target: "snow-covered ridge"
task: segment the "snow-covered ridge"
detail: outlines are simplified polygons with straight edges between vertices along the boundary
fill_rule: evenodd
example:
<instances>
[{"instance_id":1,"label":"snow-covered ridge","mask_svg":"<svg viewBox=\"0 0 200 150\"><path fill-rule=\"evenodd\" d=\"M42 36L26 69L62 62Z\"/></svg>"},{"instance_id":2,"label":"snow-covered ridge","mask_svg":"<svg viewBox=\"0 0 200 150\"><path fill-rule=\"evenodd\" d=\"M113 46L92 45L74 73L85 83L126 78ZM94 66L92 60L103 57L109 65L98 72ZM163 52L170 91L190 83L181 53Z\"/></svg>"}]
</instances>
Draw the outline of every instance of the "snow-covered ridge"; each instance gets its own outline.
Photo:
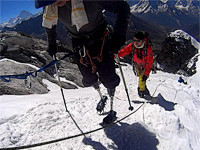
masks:
<instances>
[{"instance_id":1,"label":"snow-covered ridge","mask_svg":"<svg viewBox=\"0 0 200 150\"><path fill-rule=\"evenodd\" d=\"M142 12L146 13L152 10L153 10L151 6L148 1L143 1L145 2L141 1L139 3L131 7L131 13L142 13Z\"/></svg>"},{"instance_id":2,"label":"snow-covered ridge","mask_svg":"<svg viewBox=\"0 0 200 150\"><path fill-rule=\"evenodd\" d=\"M177 0L173 1L169 0L140 0L139 2L131 7L131 12L134 13L145 13L152 12L150 13L166 12L169 10L167 9L172 9L176 10L176 9L181 11L185 11L189 13L192 11L190 10L197 10L199 14L199 1L197 0Z\"/></svg>"},{"instance_id":3,"label":"snow-covered ridge","mask_svg":"<svg viewBox=\"0 0 200 150\"><path fill-rule=\"evenodd\" d=\"M190 39L192 44L195 48L199 50L200 53L200 43L194 38L190 35L184 31L182 30L177 30L175 31L170 33L171 38L172 37L177 37L175 38L182 37L189 40Z\"/></svg>"},{"instance_id":4,"label":"snow-covered ridge","mask_svg":"<svg viewBox=\"0 0 200 150\"><path fill-rule=\"evenodd\" d=\"M200 86L200 79L199 81L200 73L200 43L194 38L187 33L182 30L177 30L175 31L170 33L170 36L173 37L177 38L177 41L179 37L182 37L189 40L190 39L193 46L197 49L198 49L198 53L192 58L191 59L188 64L188 67L192 66L195 61L195 59L199 59L198 60L196 64L197 68L196 66L196 71L197 71L193 76L188 79L192 81L190 82L195 82L199 84Z\"/></svg>"}]
</instances>

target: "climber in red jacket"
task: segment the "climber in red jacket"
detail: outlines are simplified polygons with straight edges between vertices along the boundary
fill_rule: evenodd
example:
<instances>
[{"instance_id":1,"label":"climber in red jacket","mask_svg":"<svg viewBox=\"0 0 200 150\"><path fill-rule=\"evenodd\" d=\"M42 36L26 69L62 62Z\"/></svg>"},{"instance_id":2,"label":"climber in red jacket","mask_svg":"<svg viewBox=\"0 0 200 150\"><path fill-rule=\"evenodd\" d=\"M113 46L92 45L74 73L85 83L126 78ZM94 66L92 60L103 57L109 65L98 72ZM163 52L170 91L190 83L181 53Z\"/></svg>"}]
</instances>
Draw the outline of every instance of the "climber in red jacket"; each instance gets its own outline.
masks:
<instances>
[{"instance_id":1,"label":"climber in red jacket","mask_svg":"<svg viewBox=\"0 0 200 150\"><path fill-rule=\"evenodd\" d=\"M143 98L147 95L150 95L149 90L148 90L146 85L146 81L149 76L153 63L153 53L151 45L143 32L139 31L134 35L133 40L133 42L128 45L124 48L119 51L118 54L119 57L123 57L126 55L130 55L128 54L132 53L133 61L133 69L136 70L136 74L139 76L138 91L138 95Z\"/></svg>"}]
</instances>

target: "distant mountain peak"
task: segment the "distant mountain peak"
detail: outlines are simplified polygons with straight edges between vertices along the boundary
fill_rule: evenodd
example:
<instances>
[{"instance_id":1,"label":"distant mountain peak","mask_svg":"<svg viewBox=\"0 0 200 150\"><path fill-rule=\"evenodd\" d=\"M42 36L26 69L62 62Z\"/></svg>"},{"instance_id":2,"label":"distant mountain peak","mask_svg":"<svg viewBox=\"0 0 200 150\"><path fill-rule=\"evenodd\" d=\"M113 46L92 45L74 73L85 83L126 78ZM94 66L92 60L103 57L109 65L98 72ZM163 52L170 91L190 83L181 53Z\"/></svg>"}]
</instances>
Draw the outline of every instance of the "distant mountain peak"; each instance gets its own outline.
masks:
<instances>
[{"instance_id":1,"label":"distant mountain peak","mask_svg":"<svg viewBox=\"0 0 200 150\"><path fill-rule=\"evenodd\" d=\"M27 20L33 17L36 17L38 14L33 15L31 12L24 10L22 10L17 17L13 18L9 18L11 19L7 22L3 22L5 23L0 24L0 30L4 28L5 27L11 27L11 28L17 25L18 24L19 24L23 21ZM42 13L40 12L39 12L40 14Z\"/></svg>"},{"instance_id":2,"label":"distant mountain peak","mask_svg":"<svg viewBox=\"0 0 200 150\"><path fill-rule=\"evenodd\" d=\"M140 0L139 3L136 4L131 7L131 12L134 13L141 13L154 12L154 10L150 4L148 0L146 1Z\"/></svg>"},{"instance_id":3,"label":"distant mountain peak","mask_svg":"<svg viewBox=\"0 0 200 150\"><path fill-rule=\"evenodd\" d=\"M28 11L24 10L23 9L17 17L18 18L26 19L33 16L33 14Z\"/></svg>"},{"instance_id":4,"label":"distant mountain peak","mask_svg":"<svg viewBox=\"0 0 200 150\"><path fill-rule=\"evenodd\" d=\"M199 0L176 0L172 1L166 0L139 0L139 2L135 4L131 7L131 12L134 13L155 13L171 11L173 9L175 11L185 11L192 14L196 15L200 13L199 8Z\"/></svg>"},{"instance_id":5,"label":"distant mountain peak","mask_svg":"<svg viewBox=\"0 0 200 150\"><path fill-rule=\"evenodd\" d=\"M169 28L173 27L174 28L192 25L192 24L196 24L199 20L200 10L200 1L198 0L137 0L139 1L134 1L135 3L130 2L131 6L131 12L132 14L152 23L155 23L166 27Z\"/></svg>"}]
</instances>

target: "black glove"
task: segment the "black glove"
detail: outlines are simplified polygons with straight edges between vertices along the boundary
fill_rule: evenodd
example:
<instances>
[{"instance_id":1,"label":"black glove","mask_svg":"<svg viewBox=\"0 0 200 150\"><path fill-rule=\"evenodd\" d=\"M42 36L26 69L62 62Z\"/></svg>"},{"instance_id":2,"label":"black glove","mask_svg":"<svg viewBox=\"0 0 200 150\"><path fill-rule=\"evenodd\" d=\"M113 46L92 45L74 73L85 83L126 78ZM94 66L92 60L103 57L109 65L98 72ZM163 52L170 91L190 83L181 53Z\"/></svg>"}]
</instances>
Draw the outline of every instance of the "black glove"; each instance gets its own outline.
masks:
<instances>
[{"instance_id":1,"label":"black glove","mask_svg":"<svg viewBox=\"0 0 200 150\"><path fill-rule=\"evenodd\" d=\"M117 54L121 47L122 46L124 45L126 39L125 35L121 35L117 34L114 33L111 37L110 41L109 42L109 48L111 52Z\"/></svg>"},{"instance_id":2,"label":"black glove","mask_svg":"<svg viewBox=\"0 0 200 150\"><path fill-rule=\"evenodd\" d=\"M49 54L51 56L55 55L57 52L57 44L49 44L48 47L47 51Z\"/></svg>"},{"instance_id":3,"label":"black glove","mask_svg":"<svg viewBox=\"0 0 200 150\"><path fill-rule=\"evenodd\" d=\"M145 75L143 75L142 80L143 82L147 80L147 76Z\"/></svg>"}]
</instances>

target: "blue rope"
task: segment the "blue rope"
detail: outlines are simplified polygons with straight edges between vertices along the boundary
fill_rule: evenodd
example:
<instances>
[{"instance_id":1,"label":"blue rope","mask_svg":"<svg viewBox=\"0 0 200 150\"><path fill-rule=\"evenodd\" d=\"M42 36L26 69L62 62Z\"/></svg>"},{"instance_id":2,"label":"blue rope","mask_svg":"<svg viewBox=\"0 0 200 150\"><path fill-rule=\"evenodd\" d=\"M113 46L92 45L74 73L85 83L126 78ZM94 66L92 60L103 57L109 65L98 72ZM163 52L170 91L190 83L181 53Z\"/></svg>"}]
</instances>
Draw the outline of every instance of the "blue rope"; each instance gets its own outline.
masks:
<instances>
[{"instance_id":1,"label":"blue rope","mask_svg":"<svg viewBox=\"0 0 200 150\"><path fill-rule=\"evenodd\" d=\"M71 52L67 54L59 60L54 60L52 61L48 64L42 67L38 70L34 72L29 72L25 71L27 72L23 74L11 75L1 75L0 78L2 80L5 82L11 82L12 77L13 78L18 79L27 79L28 76L37 77L37 73L40 72L41 72L57 63L62 60L70 56L71 54L72 56L72 52Z\"/></svg>"}]
</instances>

